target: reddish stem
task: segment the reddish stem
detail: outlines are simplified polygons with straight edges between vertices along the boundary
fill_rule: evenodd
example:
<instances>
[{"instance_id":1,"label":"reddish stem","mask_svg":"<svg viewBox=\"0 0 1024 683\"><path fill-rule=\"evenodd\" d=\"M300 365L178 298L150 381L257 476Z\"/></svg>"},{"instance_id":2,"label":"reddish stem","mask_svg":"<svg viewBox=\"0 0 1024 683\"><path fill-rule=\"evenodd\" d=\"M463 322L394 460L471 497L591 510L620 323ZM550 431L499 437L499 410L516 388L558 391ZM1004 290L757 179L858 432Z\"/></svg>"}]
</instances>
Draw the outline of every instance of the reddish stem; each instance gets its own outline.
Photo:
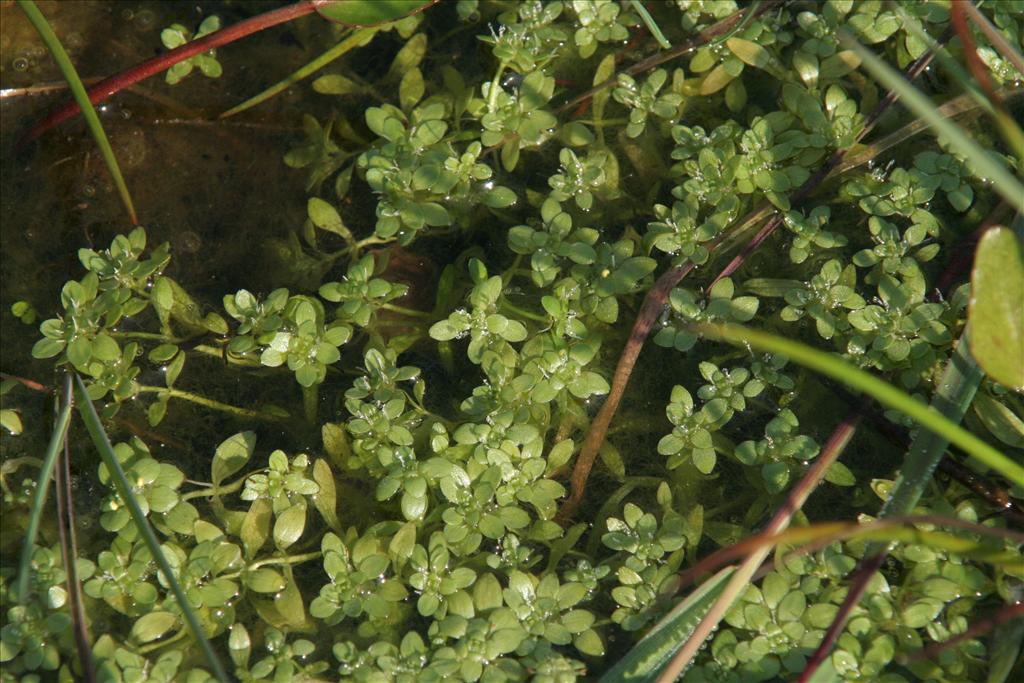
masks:
<instances>
[{"instance_id":1,"label":"reddish stem","mask_svg":"<svg viewBox=\"0 0 1024 683\"><path fill-rule=\"evenodd\" d=\"M49 393L51 390L43 384L31 379L26 378L14 375L8 373L0 372L0 379L7 380L12 380L21 384L31 390L45 393Z\"/></svg>"},{"instance_id":2,"label":"reddish stem","mask_svg":"<svg viewBox=\"0 0 1024 683\"><path fill-rule=\"evenodd\" d=\"M708 291L720 280L729 276L739 268L746 260L782 223L783 217L781 212L776 212L766 224L743 248L715 278L708 286ZM791 207L799 206L842 161L849 149L838 149L822 167L805 181L793 194L790 199ZM896 100L898 96L893 92L889 92L877 105L865 121L864 126L855 139L859 144L873 128L882 115ZM912 64L907 73L908 80L912 80L925 70L935 54L930 50ZM940 45L946 42L950 36L949 32L938 41Z\"/></svg>"},{"instance_id":3,"label":"reddish stem","mask_svg":"<svg viewBox=\"0 0 1024 683\"><path fill-rule=\"evenodd\" d=\"M308 0L301 0L293 4L255 16L210 34L141 63L127 70L99 82L88 89L89 99L94 104L100 103L119 91L161 72L180 62L202 53L230 43L273 26L313 13L322 2L312 2ZM19 143L19 147L26 145L56 126L80 113L77 103L71 100L28 130Z\"/></svg>"},{"instance_id":4,"label":"reddish stem","mask_svg":"<svg viewBox=\"0 0 1024 683\"><path fill-rule=\"evenodd\" d=\"M563 504L556 518L560 523L565 524L572 518L583 497L586 483L608 427L615 414L642 346L663 308L672 289L693 270L694 265L689 263L671 269L661 276L647 295L616 367L609 395L591 424L576 461L571 479L570 496ZM706 290L739 268L749 255L769 237L782 222L782 213L776 212L768 222L712 282ZM845 157L845 150L837 150L830 159L799 187L790 198L791 205L800 205ZM867 120L857 138L859 143L874 126L886 109L895 102L896 96L890 92L881 100ZM908 71L908 77L912 79L919 75L930 62L932 55L930 51L917 60ZM594 93L606 84L602 84L590 92L564 105L561 110ZM714 252L724 239L722 234L708 246L709 252ZM751 217L762 210L758 209L737 224L745 226ZM940 45L948 39L948 33L940 39Z\"/></svg>"},{"instance_id":5,"label":"reddish stem","mask_svg":"<svg viewBox=\"0 0 1024 683\"><path fill-rule=\"evenodd\" d=\"M941 642L933 644L916 652L906 658L907 662L926 660L933 660L944 651L965 641L982 635L994 629L1002 624L1017 618L1024 617L1024 603L1007 604L993 613L988 617L973 624L965 631L953 637Z\"/></svg>"},{"instance_id":6,"label":"reddish stem","mask_svg":"<svg viewBox=\"0 0 1024 683\"><path fill-rule=\"evenodd\" d=\"M832 648L846 624L848 616L864 594L871 579L881 567L887 556L887 552L881 552L861 561L855 572L849 590L844 600L821 642L809 660L797 683L808 683L825 659L830 655Z\"/></svg>"}]
</instances>

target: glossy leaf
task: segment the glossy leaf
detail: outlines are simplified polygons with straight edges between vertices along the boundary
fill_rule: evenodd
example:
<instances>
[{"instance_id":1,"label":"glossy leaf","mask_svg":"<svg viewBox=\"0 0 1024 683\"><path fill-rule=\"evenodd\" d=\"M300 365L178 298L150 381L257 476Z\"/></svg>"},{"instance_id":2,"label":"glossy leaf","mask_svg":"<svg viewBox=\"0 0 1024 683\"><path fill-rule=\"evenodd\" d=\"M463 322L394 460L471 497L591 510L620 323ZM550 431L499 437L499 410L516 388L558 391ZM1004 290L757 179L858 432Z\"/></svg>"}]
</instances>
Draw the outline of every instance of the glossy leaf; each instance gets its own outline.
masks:
<instances>
[{"instance_id":1,"label":"glossy leaf","mask_svg":"<svg viewBox=\"0 0 1024 683\"><path fill-rule=\"evenodd\" d=\"M330 3L319 3L316 8L318 13L329 20L350 26L371 26L397 20L416 12L424 9L437 0L337 0Z\"/></svg>"},{"instance_id":2,"label":"glossy leaf","mask_svg":"<svg viewBox=\"0 0 1024 683\"><path fill-rule=\"evenodd\" d=\"M1000 383L1019 391L1024 391L1024 303L1024 251L1020 238L1009 228L998 226L987 230L979 241L972 276L972 296L968 315L972 329L971 353L988 375Z\"/></svg>"}]
</instances>

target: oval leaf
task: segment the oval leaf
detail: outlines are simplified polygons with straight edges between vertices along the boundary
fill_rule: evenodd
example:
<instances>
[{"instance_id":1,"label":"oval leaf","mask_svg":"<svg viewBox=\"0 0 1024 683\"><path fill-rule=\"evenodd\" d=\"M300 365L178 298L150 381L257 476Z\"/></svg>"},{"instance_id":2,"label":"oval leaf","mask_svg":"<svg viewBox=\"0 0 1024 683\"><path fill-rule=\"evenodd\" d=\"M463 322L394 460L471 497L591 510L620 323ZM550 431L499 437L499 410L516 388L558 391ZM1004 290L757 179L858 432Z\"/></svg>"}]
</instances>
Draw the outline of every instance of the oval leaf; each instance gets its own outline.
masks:
<instances>
[{"instance_id":1,"label":"oval leaf","mask_svg":"<svg viewBox=\"0 0 1024 683\"><path fill-rule=\"evenodd\" d=\"M350 0L326 5L318 4L317 12L326 19L349 26L370 26L400 19L433 4L437 0Z\"/></svg>"},{"instance_id":2,"label":"oval leaf","mask_svg":"<svg viewBox=\"0 0 1024 683\"><path fill-rule=\"evenodd\" d=\"M1024 256L1019 238L1009 228L998 226L987 231L979 241L972 276L972 294L968 315L971 326L971 351L978 363L991 378L1018 391L1024 391L1024 305Z\"/></svg>"}]
</instances>

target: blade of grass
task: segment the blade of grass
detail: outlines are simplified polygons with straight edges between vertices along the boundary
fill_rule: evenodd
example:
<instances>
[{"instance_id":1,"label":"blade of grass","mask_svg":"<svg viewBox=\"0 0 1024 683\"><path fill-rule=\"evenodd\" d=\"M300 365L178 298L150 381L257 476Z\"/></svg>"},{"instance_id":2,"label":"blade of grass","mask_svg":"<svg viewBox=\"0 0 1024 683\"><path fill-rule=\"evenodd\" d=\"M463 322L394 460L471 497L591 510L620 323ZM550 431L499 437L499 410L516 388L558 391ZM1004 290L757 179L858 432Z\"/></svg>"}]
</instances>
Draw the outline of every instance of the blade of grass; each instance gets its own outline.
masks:
<instances>
[{"instance_id":1,"label":"blade of grass","mask_svg":"<svg viewBox=\"0 0 1024 683\"><path fill-rule=\"evenodd\" d=\"M1019 72L1024 76L1024 57L1014 48L991 22L984 16L973 2L968 2L963 4L966 13L985 35L1002 56L1012 63Z\"/></svg>"},{"instance_id":2,"label":"blade of grass","mask_svg":"<svg viewBox=\"0 0 1024 683\"><path fill-rule=\"evenodd\" d=\"M89 130L97 145L114 182L121 200L127 212L132 225L137 225L138 221L132 199L109 142L98 116L89 98L87 91L67 53L46 19L33 0L18 0L19 5L43 40L69 86L75 100L81 109Z\"/></svg>"},{"instance_id":3,"label":"blade of grass","mask_svg":"<svg viewBox=\"0 0 1024 683\"><path fill-rule=\"evenodd\" d=\"M953 553L997 564L1019 564L1020 556L1011 550L994 549L950 533L918 529L915 525L923 524L961 530L983 536L1005 539L1024 544L1024 534L1009 529L968 522L957 518L934 515L911 515L907 516L890 516L865 523L850 521L825 522L788 529L774 534L763 532L745 538L730 546L720 549L679 574L679 586L684 589L693 583L694 579L714 571L739 558L766 547L770 549L780 545L793 547L781 558L783 564L795 557L815 552L835 542L856 539L872 541L900 541L926 546L934 550Z\"/></svg>"},{"instance_id":4,"label":"blade of grass","mask_svg":"<svg viewBox=\"0 0 1024 683\"><path fill-rule=\"evenodd\" d=\"M889 498L883 506L879 516L886 517L909 514L913 510L931 479L950 442L965 447L952 438L952 433L942 433L905 409L890 405L905 412L926 428L918 431L908 452ZM969 326L963 332L946 367L926 415L969 436L974 436L960 428L959 424L971 403L982 378L983 373L969 352ZM881 566L887 554L888 544L875 542L869 545L854 575L854 579L841 606L818 647L809 659L800 681L806 683L830 653L844 626L848 617L866 590L870 579ZM900 391L864 373L869 378L893 391ZM905 395L905 399L923 408L923 404ZM999 458L1006 458L989 447ZM1010 461L1019 470L1023 469Z\"/></svg>"},{"instance_id":5,"label":"blade of grass","mask_svg":"<svg viewBox=\"0 0 1024 683\"><path fill-rule=\"evenodd\" d=\"M224 119L249 109L269 99L321 69L353 49L364 46L369 43L380 29L376 27L357 29L337 45L319 56L280 81L253 97L220 114L218 119Z\"/></svg>"},{"instance_id":6,"label":"blade of grass","mask_svg":"<svg viewBox=\"0 0 1024 683\"><path fill-rule=\"evenodd\" d=\"M631 4L634 10L638 14L648 30L658 43L661 48L667 50L672 48L671 44L661 31L657 24L649 13L641 0L632 0Z\"/></svg>"},{"instance_id":7,"label":"blade of grass","mask_svg":"<svg viewBox=\"0 0 1024 683\"><path fill-rule=\"evenodd\" d=\"M898 94L900 99L911 112L925 120L936 132L944 137L955 151L965 157L972 172L980 178L989 180L998 194L1014 207L1017 212L1024 213L1024 187L1004 165L992 154L970 139L967 133L942 116L935 105L922 93L914 87L872 52L860 44L847 33L840 31L838 35L842 43L861 58L863 67L880 83L888 89Z\"/></svg>"},{"instance_id":8,"label":"blade of grass","mask_svg":"<svg viewBox=\"0 0 1024 683\"><path fill-rule=\"evenodd\" d=\"M673 654L682 642L688 638L721 593L734 569L730 567L721 570L702 584L675 607L642 639L622 658L603 675L599 683L617 683L621 681L648 681L652 673L658 671Z\"/></svg>"},{"instance_id":9,"label":"blade of grass","mask_svg":"<svg viewBox=\"0 0 1024 683\"><path fill-rule=\"evenodd\" d=\"M754 551L740 564L713 606L696 626L658 678L659 683L670 683L676 680L690 664L700 649L753 578L758 569L771 551L771 546L766 546ZM856 412L847 416L836 428L819 456L797 484L791 490L784 504L780 507L766 527L764 534L775 535L782 532L788 527L793 515L799 510L823 479L828 469L838 458L855 432L859 416Z\"/></svg>"},{"instance_id":10,"label":"blade of grass","mask_svg":"<svg viewBox=\"0 0 1024 683\"><path fill-rule=\"evenodd\" d=\"M699 324L690 327L696 332L707 337L736 345L752 347L760 350L784 354L795 362L837 380L850 387L868 394L886 406L903 412L928 430L956 445L978 461L1005 476L1015 484L1024 485L1024 468L979 438L946 417L936 408L928 406L896 387L846 362L836 355L818 350L799 342L737 325ZM954 361L961 367L966 368L962 359Z\"/></svg>"},{"instance_id":11,"label":"blade of grass","mask_svg":"<svg viewBox=\"0 0 1024 683\"><path fill-rule=\"evenodd\" d=\"M132 488L114 452L109 439L81 378L76 374L74 378L78 408L94 444L110 473L113 482L123 502L127 505L136 526L158 566L168 582L194 638L199 645L216 678L224 683L229 679L175 575L154 532L133 493Z\"/></svg>"},{"instance_id":12,"label":"blade of grass","mask_svg":"<svg viewBox=\"0 0 1024 683\"><path fill-rule=\"evenodd\" d=\"M66 437L70 421L72 404L71 377L67 376L65 382L63 397L64 403L57 417L38 477L30 509L28 524L25 534L20 559L16 593L19 603L23 604L27 601L29 593L28 589L31 570L31 560L50 484L57 458Z\"/></svg>"}]
</instances>

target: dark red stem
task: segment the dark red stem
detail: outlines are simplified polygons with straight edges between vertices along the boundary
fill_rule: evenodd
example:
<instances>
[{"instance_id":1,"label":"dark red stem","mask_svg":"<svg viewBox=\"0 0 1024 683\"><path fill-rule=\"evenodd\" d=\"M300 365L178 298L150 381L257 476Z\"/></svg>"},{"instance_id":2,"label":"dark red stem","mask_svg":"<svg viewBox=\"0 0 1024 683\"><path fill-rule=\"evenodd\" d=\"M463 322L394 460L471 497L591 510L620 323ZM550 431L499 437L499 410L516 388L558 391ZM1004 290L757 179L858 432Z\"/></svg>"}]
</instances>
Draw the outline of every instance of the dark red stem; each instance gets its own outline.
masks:
<instances>
[{"instance_id":1,"label":"dark red stem","mask_svg":"<svg viewBox=\"0 0 1024 683\"><path fill-rule=\"evenodd\" d=\"M141 63L127 70L99 82L88 89L89 99L95 105L118 92L163 71L180 62L202 53L230 43L278 24L285 23L314 12L321 3L301 0L296 3L250 18L210 34ZM18 145L23 146L33 141L54 127L80 113L77 103L71 100L28 130Z\"/></svg>"},{"instance_id":2,"label":"dark red stem","mask_svg":"<svg viewBox=\"0 0 1024 683\"><path fill-rule=\"evenodd\" d=\"M846 624L847 618L865 592L872 577L881 567L888 555L885 551L863 560L855 572L850 588L844 600L818 648L813 653L799 679L797 683L808 683L825 659L831 654L831 650Z\"/></svg>"},{"instance_id":3,"label":"dark red stem","mask_svg":"<svg viewBox=\"0 0 1024 683\"><path fill-rule=\"evenodd\" d=\"M707 287L708 291L720 280L729 276L739 268L746 260L782 223L783 217L781 212L777 211L765 225L724 268ZM797 207L821 184L834 169L840 165L848 150L838 148L828 161L804 182L793 194L790 199L791 206ZM856 139L858 143L869 133L885 111L899 98L894 92L889 92L876 106L865 122ZM907 78L912 81L925 69L934 57L934 53L930 51L920 57L908 70ZM945 43L952 36L948 31L939 41L940 45Z\"/></svg>"}]
</instances>

